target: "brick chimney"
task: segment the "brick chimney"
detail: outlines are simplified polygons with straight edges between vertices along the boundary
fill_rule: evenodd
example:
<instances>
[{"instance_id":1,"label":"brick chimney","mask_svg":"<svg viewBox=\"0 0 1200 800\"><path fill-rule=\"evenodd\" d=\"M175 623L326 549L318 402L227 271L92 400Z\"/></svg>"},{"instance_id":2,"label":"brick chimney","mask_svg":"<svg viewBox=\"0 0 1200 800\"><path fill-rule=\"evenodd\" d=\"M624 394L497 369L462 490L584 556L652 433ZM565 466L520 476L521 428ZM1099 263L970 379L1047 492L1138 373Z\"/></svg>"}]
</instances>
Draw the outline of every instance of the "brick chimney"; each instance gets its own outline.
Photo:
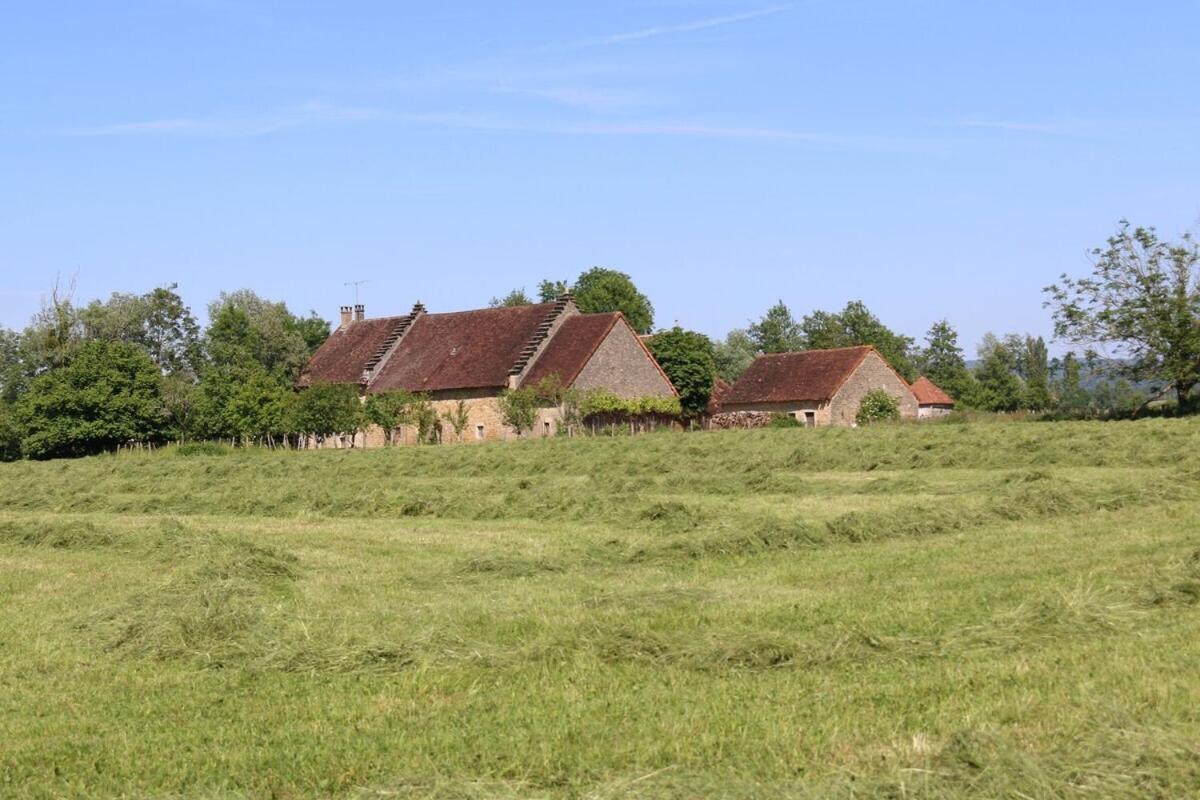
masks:
<instances>
[{"instance_id":1,"label":"brick chimney","mask_svg":"<svg viewBox=\"0 0 1200 800\"><path fill-rule=\"evenodd\" d=\"M365 306L362 304L358 304L354 306L354 321L363 321L365 318Z\"/></svg>"},{"instance_id":2,"label":"brick chimney","mask_svg":"<svg viewBox=\"0 0 1200 800\"><path fill-rule=\"evenodd\" d=\"M349 306L340 306L340 327L346 327L352 322L352 308Z\"/></svg>"}]
</instances>

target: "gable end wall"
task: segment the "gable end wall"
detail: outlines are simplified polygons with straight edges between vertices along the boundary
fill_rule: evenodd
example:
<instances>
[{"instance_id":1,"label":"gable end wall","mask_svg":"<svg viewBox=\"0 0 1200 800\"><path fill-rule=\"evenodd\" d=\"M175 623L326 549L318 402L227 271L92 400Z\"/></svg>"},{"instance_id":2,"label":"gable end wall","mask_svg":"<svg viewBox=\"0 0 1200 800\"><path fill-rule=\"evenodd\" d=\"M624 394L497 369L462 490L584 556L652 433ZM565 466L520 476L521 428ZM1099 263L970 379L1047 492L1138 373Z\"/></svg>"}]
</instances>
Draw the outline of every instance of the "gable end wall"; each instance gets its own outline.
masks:
<instances>
[{"instance_id":1,"label":"gable end wall","mask_svg":"<svg viewBox=\"0 0 1200 800\"><path fill-rule=\"evenodd\" d=\"M878 353L870 352L839 389L830 403L830 422L835 425L850 425L855 423L858 410L863 397L872 389L883 389L899 400L901 418L909 419L918 417L918 403L908 386Z\"/></svg>"},{"instance_id":2,"label":"gable end wall","mask_svg":"<svg viewBox=\"0 0 1200 800\"><path fill-rule=\"evenodd\" d=\"M624 399L643 397L674 397L674 389L647 353L634 332L624 320L620 320L613 327L577 376L573 385L581 389L600 389L608 391Z\"/></svg>"}]
</instances>

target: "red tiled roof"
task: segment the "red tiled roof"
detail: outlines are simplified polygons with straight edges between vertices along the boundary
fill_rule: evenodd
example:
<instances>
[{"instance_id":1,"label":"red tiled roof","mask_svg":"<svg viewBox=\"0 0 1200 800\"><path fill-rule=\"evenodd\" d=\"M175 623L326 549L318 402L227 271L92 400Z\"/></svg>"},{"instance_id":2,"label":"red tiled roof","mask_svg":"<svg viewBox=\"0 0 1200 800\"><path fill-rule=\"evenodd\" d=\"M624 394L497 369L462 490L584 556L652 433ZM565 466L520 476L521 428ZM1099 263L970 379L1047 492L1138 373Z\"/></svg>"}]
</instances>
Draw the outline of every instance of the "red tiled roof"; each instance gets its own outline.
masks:
<instances>
[{"instance_id":1,"label":"red tiled roof","mask_svg":"<svg viewBox=\"0 0 1200 800\"><path fill-rule=\"evenodd\" d=\"M845 381L874 348L867 346L774 354L758 356L721 402L722 406L755 403L789 402L803 400L820 402L830 400Z\"/></svg>"},{"instance_id":2,"label":"red tiled roof","mask_svg":"<svg viewBox=\"0 0 1200 800\"><path fill-rule=\"evenodd\" d=\"M621 318L620 312L577 314L565 319L523 380L523 385L533 386L549 375L557 374L565 386L570 386L591 357Z\"/></svg>"},{"instance_id":3,"label":"red tiled roof","mask_svg":"<svg viewBox=\"0 0 1200 800\"><path fill-rule=\"evenodd\" d=\"M365 366L395 326L406 317L384 317L352 322L334 331L312 356L300 376L297 385L304 386L323 382L340 383L358 383Z\"/></svg>"},{"instance_id":4,"label":"red tiled roof","mask_svg":"<svg viewBox=\"0 0 1200 800\"><path fill-rule=\"evenodd\" d=\"M369 388L371 392L399 389L422 391L502 387L507 385L508 373L539 326L554 308L552 302L534 305L493 308L451 313L423 314L418 316Z\"/></svg>"},{"instance_id":5,"label":"red tiled roof","mask_svg":"<svg viewBox=\"0 0 1200 800\"><path fill-rule=\"evenodd\" d=\"M921 376L911 385L911 389L919 405L954 405L955 401L927 377Z\"/></svg>"},{"instance_id":6,"label":"red tiled roof","mask_svg":"<svg viewBox=\"0 0 1200 800\"><path fill-rule=\"evenodd\" d=\"M721 412L721 404L732 388L731 384L718 376L715 380L706 409L706 413L711 417Z\"/></svg>"}]
</instances>

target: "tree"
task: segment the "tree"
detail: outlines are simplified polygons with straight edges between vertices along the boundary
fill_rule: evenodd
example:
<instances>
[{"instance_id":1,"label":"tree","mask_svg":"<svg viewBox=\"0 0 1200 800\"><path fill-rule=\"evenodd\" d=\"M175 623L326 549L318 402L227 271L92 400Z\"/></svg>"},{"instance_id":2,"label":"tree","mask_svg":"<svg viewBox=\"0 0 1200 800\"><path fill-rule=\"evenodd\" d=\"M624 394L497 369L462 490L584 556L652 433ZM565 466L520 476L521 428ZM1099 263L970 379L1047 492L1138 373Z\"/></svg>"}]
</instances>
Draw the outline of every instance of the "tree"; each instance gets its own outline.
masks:
<instances>
[{"instance_id":1,"label":"tree","mask_svg":"<svg viewBox=\"0 0 1200 800\"><path fill-rule=\"evenodd\" d=\"M579 275L572 289L576 306L585 313L600 313L620 311L635 331L644 335L652 330L654 321L654 309L649 299L637 289L629 275L618 271L601 267L594 267Z\"/></svg>"},{"instance_id":2,"label":"tree","mask_svg":"<svg viewBox=\"0 0 1200 800\"><path fill-rule=\"evenodd\" d=\"M1074 352L1069 352L1065 355L1060 369L1061 377L1056 387L1057 397L1057 406L1062 410L1075 413L1081 413L1089 407L1090 401L1089 394L1082 384L1081 367L1079 360Z\"/></svg>"},{"instance_id":3,"label":"tree","mask_svg":"<svg viewBox=\"0 0 1200 800\"><path fill-rule=\"evenodd\" d=\"M462 442L466 430L470 422L470 415L465 400L458 399L452 409L443 415L443 419L450 425L453 430L457 441Z\"/></svg>"},{"instance_id":4,"label":"tree","mask_svg":"<svg viewBox=\"0 0 1200 800\"><path fill-rule=\"evenodd\" d=\"M899 402L893 395L882 389L874 389L867 392L863 397L856 415L857 424L864 425L874 422L898 419L900 415Z\"/></svg>"},{"instance_id":5,"label":"tree","mask_svg":"<svg viewBox=\"0 0 1200 800\"><path fill-rule=\"evenodd\" d=\"M23 354L23 342L22 335L6 328L0 328L0 402L12 403L21 394L28 382Z\"/></svg>"},{"instance_id":6,"label":"tree","mask_svg":"<svg viewBox=\"0 0 1200 800\"><path fill-rule=\"evenodd\" d=\"M504 423L515 430L519 437L524 432L532 429L536 421L539 404L536 392L532 387L525 387L518 389L507 389L499 395L499 404Z\"/></svg>"},{"instance_id":7,"label":"tree","mask_svg":"<svg viewBox=\"0 0 1200 800\"><path fill-rule=\"evenodd\" d=\"M357 386L352 384L332 383L316 383L299 392L294 409L294 425L301 433L316 437L320 442L333 435L356 434L364 422L363 406L360 401Z\"/></svg>"},{"instance_id":8,"label":"tree","mask_svg":"<svg viewBox=\"0 0 1200 800\"><path fill-rule=\"evenodd\" d=\"M158 369L142 349L129 343L96 341L80 345L68 364L45 372L34 379L28 392L22 395L14 409L16 423L23 432L22 449L27 456L37 458L88 455L112 449L122 444L155 442L161 438L164 418Z\"/></svg>"},{"instance_id":9,"label":"tree","mask_svg":"<svg viewBox=\"0 0 1200 800\"><path fill-rule=\"evenodd\" d=\"M525 293L524 287L512 289L505 297L493 297L488 304L490 308L520 306L531 305L532 301Z\"/></svg>"},{"instance_id":10,"label":"tree","mask_svg":"<svg viewBox=\"0 0 1200 800\"><path fill-rule=\"evenodd\" d=\"M21 452L21 431L7 402L0 400L0 462L14 461L20 458Z\"/></svg>"},{"instance_id":11,"label":"tree","mask_svg":"<svg viewBox=\"0 0 1200 800\"><path fill-rule=\"evenodd\" d=\"M418 400L417 396L404 390L392 390L368 395L365 410L366 417L370 422L379 426L385 433L385 445L394 444L397 432L404 424L415 424L414 407Z\"/></svg>"},{"instance_id":12,"label":"tree","mask_svg":"<svg viewBox=\"0 0 1200 800\"><path fill-rule=\"evenodd\" d=\"M933 324L926 335L926 346L918 352L915 360L919 371L958 401L965 400L971 396L973 379L966 365L963 352L958 343L958 334L946 319Z\"/></svg>"},{"instance_id":13,"label":"tree","mask_svg":"<svg viewBox=\"0 0 1200 800\"><path fill-rule=\"evenodd\" d=\"M584 400L584 393L576 387L565 385L558 373L552 373L542 378L534 388L537 396L540 401L552 404L557 407L559 414L559 431L565 431L569 435L573 434L574 429L582 425L583 418L582 407Z\"/></svg>"},{"instance_id":14,"label":"tree","mask_svg":"<svg viewBox=\"0 0 1200 800\"><path fill-rule=\"evenodd\" d=\"M545 279L539 282L538 288L539 298L540 302L544 303L553 302L564 294L568 292L570 288L566 281Z\"/></svg>"},{"instance_id":15,"label":"tree","mask_svg":"<svg viewBox=\"0 0 1200 800\"><path fill-rule=\"evenodd\" d=\"M310 355L309 343L302 330L315 337L316 322L301 322L289 312L285 304L266 301L248 289L222 294L209 307L210 324L206 334L206 344L211 361L218 366L243 365L249 360L259 364L268 373L291 386Z\"/></svg>"},{"instance_id":16,"label":"tree","mask_svg":"<svg viewBox=\"0 0 1200 800\"><path fill-rule=\"evenodd\" d=\"M647 345L679 394L681 407L685 415L693 416L701 414L706 410L715 381L716 373L712 342L704 334L684 330L677 326L669 330L657 333L647 341Z\"/></svg>"},{"instance_id":17,"label":"tree","mask_svg":"<svg viewBox=\"0 0 1200 800\"><path fill-rule=\"evenodd\" d=\"M999 412L1014 411L1020 407L1022 396L1022 385L1016 374L1017 357L1005 343L990 333L985 336L979 348L980 363L976 367L975 376L977 389L973 404L984 410Z\"/></svg>"},{"instance_id":18,"label":"tree","mask_svg":"<svg viewBox=\"0 0 1200 800\"><path fill-rule=\"evenodd\" d=\"M1025 336L1017 345L1017 372L1024 381L1024 390L1022 398L1023 407L1036 411L1043 411L1052 407L1053 401L1050 391L1048 353L1044 339L1040 337Z\"/></svg>"},{"instance_id":19,"label":"tree","mask_svg":"<svg viewBox=\"0 0 1200 800\"><path fill-rule=\"evenodd\" d=\"M890 330L860 301L850 301L841 312L833 313L818 311L804 317L800 324L803 340L802 349L826 349L867 345L873 346L888 362L910 382L916 379L917 373L911 355L913 339Z\"/></svg>"},{"instance_id":20,"label":"tree","mask_svg":"<svg viewBox=\"0 0 1200 800\"><path fill-rule=\"evenodd\" d=\"M748 334L755 347L763 353L793 352L804 348L804 340L800 327L783 301L779 300L759 321L751 324L748 329Z\"/></svg>"},{"instance_id":21,"label":"tree","mask_svg":"<svg viewBox=\"0 0 1200 800\"><path fill-rule=\"evenodd\" d=\"M1123 220L1105 248L1095 249L1091 276L1075 279L1063 274L1059 282L1044 289L1048 297L1045 305L1053 310L1056 337L1081 345L1111 345L1118 349L1122 358L1108 361L1110 371L1132 379L1164 378L1174 390L1181 410L1191 408L1193 388L1200 382L1200 247L1186 234L1178 244L1160 240L1154 228L1132 228Z\"/></svg>"},{"instance_id":22,"label":"tree","mask_svg":"<svg viewBox=\"0 0 1200 800\"><path fill-rule=\"evenodd\" d=\"M713 354L717 375L731 383L735 382L750 365L758 353L758 347L746 329L734 329L729 332L724 340L713 343Z\"/></svg>"},{"instance_id":23,"label":"tree","mask_svg":"<svg viewBox=\"0 0 1200 800\"><path fill-rule=\"evenodd\" d=\"M146 351L163 374L198 374L200 367L201 351L198 325L190 310L176 291L177 285L172 284L141 295L114 292L107 301L94 300L79 312L84 338L126 342L140 346Z\"/></svg>"},{"instance_id":24,"label":"tree","mask_svg":"<svg viewBox=\"0 0 1200 800\"><path fill-rule=\"evenodd\" d=\"M260 441L270 444L288 432L306 429L299 427L294 412L294 393L290 386L254 361L234 364L220 364L207 368L198 386L192 409L192 428L198 436L205 438L225 438L237 440L244 444Z\"/></svg>"},{"instance_id":25,"label":"tree","mask_svg":"<svg viewBox=\"0 0 1200 800\"><path fill-rule=\"evenodd\" d=\"M298 334L305 343L310 356L330 337L331 327L329 321L320 316L315 310L310 310L308 316L304 317L296 316L292 317L291 329Z\"/></svg>"}]
</instances>

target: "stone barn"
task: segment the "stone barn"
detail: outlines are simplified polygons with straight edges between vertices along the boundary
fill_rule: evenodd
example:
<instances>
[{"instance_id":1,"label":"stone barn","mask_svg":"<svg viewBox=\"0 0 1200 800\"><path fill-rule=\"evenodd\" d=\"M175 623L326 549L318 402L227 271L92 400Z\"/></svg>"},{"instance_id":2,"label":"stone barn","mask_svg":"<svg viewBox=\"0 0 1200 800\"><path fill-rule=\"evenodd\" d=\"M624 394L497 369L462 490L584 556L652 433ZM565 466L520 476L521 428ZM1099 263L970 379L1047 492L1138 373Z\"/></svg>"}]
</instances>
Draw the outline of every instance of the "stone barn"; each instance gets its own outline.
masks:
<instances>
[{"instance_id":1,"label":"stone barn","mask_svg":"<svg viewBox=\"0 0 1200 800\"><path fill-rule=\"evenodd\" d=\"M362 306L342 309L341 324L311 358L298 381L299 389L320 382L355 383L363 396L395 389L424 393L430 398L440 418L463 400L470 417L464 440L483 441L507 438L514 434L504 423L497 399L503 390L536 385L545 377L556 375L564 386L604 390L626 399L646 397L678 397L677 392L641 339L619 312L586 314L579 311L568 293L555 302L444 313L430 313L418 302L408 315L368 319ZM532 434L544 437L556 433L560 416L557 408L542 408ZM361 447L383 444L384 432L373 428L357 440ZM415 443L416 429L401 431L401 440Z\"/></svg>"},{"instance_id":2,"label":"stone barn","mask_svg":"<svg viewBox=\"0 0 1200 800\"><path fill-rule=\"evenodd\" d=\"M713 418L713 427L751 427L766 424L774 413L790 414L805 426L854 425L861 400L870 390L881 389L897 398L902 418L917 418L918 403L908 383L872 346L760 355L720 401L720 414Z\"/></svg>"},{"instance_id":3,"label":"stone barn","mask_svg":"<svg viewBox=\"0 0 1200 800\"><path fill-rule=\"evenodd\" d=\"M918 402L918 419L934 418L948 415L954 410L955 400L935 384L927 377L923 376L913 383L911 389Z\"/></svg>"}]
</instances>

